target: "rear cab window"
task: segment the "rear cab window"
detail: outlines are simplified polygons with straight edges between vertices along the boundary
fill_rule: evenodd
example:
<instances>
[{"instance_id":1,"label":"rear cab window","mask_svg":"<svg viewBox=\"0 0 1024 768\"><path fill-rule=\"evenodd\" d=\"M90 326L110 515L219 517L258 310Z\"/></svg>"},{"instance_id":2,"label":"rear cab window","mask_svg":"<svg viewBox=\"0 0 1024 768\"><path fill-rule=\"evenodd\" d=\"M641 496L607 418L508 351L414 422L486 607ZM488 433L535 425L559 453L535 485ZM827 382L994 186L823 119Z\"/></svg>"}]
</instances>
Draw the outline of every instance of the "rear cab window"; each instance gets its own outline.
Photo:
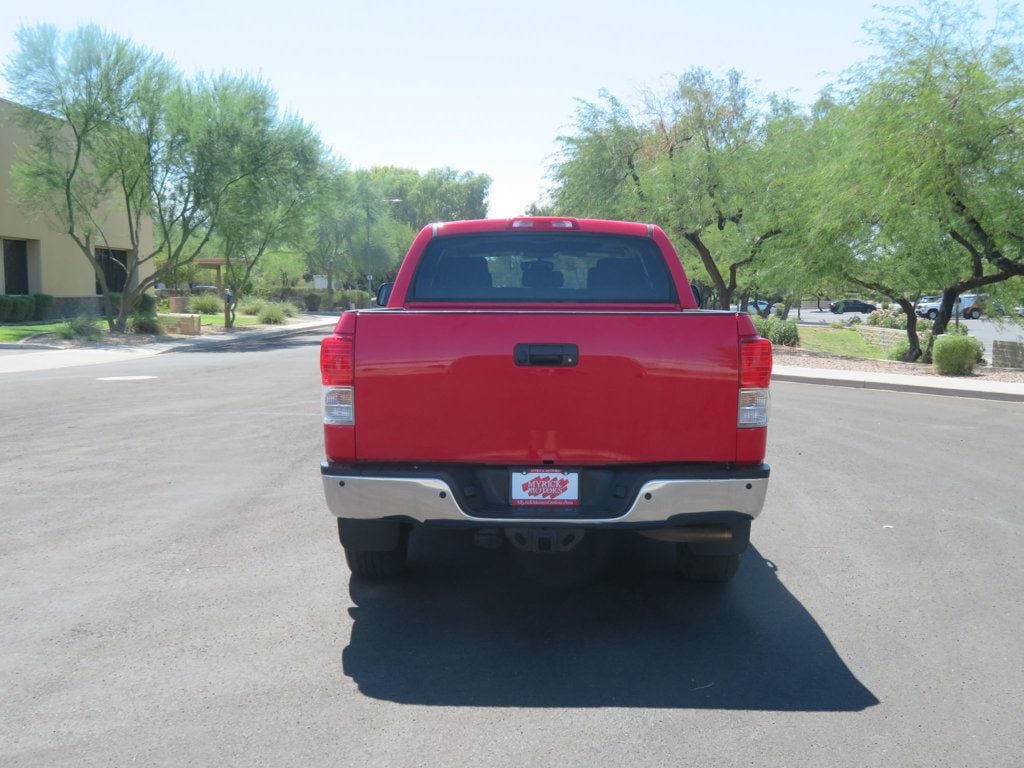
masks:
<instances>
[{"instance_id":1,"label":"rear cab window","mask_svg":"<svg viewBox=\"0 0 1024 768\"><path fill-rule=\"evenodd\" d=\"M660 248L649 238L621 235L575 233L495 233L456 235L436 238L428 244L414 274L407 300L416 302L569 303L679 303L672 278Z\"/></svg>"}]
</instances>

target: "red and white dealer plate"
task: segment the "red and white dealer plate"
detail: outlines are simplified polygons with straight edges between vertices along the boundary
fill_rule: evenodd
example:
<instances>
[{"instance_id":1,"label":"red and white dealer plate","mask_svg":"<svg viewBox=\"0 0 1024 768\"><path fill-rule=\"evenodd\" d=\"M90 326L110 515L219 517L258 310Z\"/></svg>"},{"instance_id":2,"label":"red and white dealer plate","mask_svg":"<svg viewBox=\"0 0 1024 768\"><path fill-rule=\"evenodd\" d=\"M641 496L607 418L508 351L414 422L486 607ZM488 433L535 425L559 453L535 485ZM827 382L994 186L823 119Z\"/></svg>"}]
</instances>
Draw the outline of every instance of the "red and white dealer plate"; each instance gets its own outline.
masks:
<instances>
[{"instance_id":1,"label":"red and white dealer plate","mask_svg":"<svg viewBox=\"0 0 1024 768\"><path fill-rule=\"evenodd\" d=\"M552 469L545 470L531 470L524 472L512 472L511 485L511 505L516 506L579 506L579 473Z\"/></svg>"}]
</instances>

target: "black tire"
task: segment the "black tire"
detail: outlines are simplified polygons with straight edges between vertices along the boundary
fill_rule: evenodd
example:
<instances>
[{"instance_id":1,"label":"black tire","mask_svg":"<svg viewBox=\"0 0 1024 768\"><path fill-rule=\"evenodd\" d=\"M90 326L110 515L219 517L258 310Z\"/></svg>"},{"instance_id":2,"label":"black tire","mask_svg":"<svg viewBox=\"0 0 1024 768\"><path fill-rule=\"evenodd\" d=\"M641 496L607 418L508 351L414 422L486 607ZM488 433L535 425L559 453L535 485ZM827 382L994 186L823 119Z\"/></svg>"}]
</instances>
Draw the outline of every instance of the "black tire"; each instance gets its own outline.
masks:
<instances>
[{"instance_id":1,"label":"black tire","mask_svg":"<svg viewBox=\"0 0 1024 768\"><path fill-rule=\"evenodd\" d=\"M972 319L979 319L981 315L980 310L976 309L972 309L967 315Z\"/></svg>"},{"instance_id":2,"label":"black tire","mask_svg":"<svg viewBox=\"0 0 1024 768\"><path fill-rule=\"evenodd\" d=\"M933 321L937 318L938 310L932 309L927 311L927 318L932 321Z\"/></svg>"},{"instance_id":3,"label":"black tire","mask_svg":"<svg viewBox=\"0 0 1024 768\"><path fill-rule=\"evenodd\" d=\"M407 548L403 537L402 545L393 550L383 552L355 550L348 547L344 548L346 561L353 575L365 578L374 579L392 578L399 575L405 570L406 562Z\"/></svg>"},{"instance_id":4,"label":"black tire","mask_svg":"<svg viewBox=\"0 0 1024 768\"><path fill-rule=\"evenodd\" d=\"M347 563L353 575L370 579L385 579L397 576L405 570L407 557L409 528L405 525L398 526L384 521L359 521L355 530L349 527L347 537L345 531L345 521L338 519L339 534Z\"/></svg>"},{"instance_id":5,"label":"black tire","mask_svg":"<svg viewBox=\"0 0 1024 768\"><path fill-rule=\"evenodd\" d=\"M685 544L677 544L677 569L681 575L689 581L705 583L725 583L732 579L738 570L740 554L714 555L702 555L696 554Z\"/></svg>"}]
</instances>

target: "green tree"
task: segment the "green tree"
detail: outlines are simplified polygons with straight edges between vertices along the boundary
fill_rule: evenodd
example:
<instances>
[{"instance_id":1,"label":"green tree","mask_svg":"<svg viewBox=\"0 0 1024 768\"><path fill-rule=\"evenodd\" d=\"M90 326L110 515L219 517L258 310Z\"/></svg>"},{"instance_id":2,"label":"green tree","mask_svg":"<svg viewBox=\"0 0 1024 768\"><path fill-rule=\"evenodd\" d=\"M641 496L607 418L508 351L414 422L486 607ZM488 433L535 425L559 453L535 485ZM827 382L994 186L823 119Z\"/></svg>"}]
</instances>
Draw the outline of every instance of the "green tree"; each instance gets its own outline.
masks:
<instances>
[{"instance_id":1,"label":"green tree","mask_svg":"<svg viewBox=\"0 0 1024 768\"><path fill-rule=\"evenodd\" d=\"M18 48L4 72L13 97L26 107L21 120L35 140L14 165L15 191L22 203L45 213L57 229L69 235L92 265L102 290L110 329L123 332L128 316L143 292L192 263L207 246L236 187L261 174L275 161L272 124L265 120L274 100L268 87L243 76L200 77L187 82L160 58L127 40L88 25L63 36L53 27L45 25L18 30ZM110 246L104 227L116 217L126 220L131 242L119 306L115 310L97 249ZM142 249L144 230L152 226L152 248ZM142 269L147 264L154 267L147 275Z\"/></svg>"},{"instance_id":2,"label":"green tree","mask_svg":"<svg viewBox=\"0 0 1024 768\"><path fill-rule=\"evenodd\" d=\"M1024 187L1024 146L1020 126L1024 124L1024 75L1019 28L1004 16L984 36L978 33L978 14L972 8L945 2L928 2L923 9L894 9L868 28L882 53L853 70L839 129L843 138L831 167L832 211L846 210L845 220L853 227L836 227L833 243L841 242L852 248L844 271L852 282L896 299L912 319L911 300L923 290L940 288L944 300L933 328L936 335L945 331L959 294L1024 276L1024 209L1020 204L1020 192Z\"/></svg>"},{"instance_id":3,"label":"green tree","mask_svg":"<svg viewBox=\"0 0 1024 768\"><path fill-rule=\"evenodd\" d=\"M317 192L317 174L323 159L323 149L319 139L310 126L293 117L280 118L277 114L275 98L264 85L262 95L252 107L263 110L258 135L264 144L257 152L268 160L232 187L221 203L216 238L226 260L225 281L237 301L250 283L252 274L267 251L299 244L304 235L305 209L313 205ZM234 314L225 302L225 319L227 328L233 326ZM253 89L253 97L260 89Z\"/></svg>"}]
</instances>

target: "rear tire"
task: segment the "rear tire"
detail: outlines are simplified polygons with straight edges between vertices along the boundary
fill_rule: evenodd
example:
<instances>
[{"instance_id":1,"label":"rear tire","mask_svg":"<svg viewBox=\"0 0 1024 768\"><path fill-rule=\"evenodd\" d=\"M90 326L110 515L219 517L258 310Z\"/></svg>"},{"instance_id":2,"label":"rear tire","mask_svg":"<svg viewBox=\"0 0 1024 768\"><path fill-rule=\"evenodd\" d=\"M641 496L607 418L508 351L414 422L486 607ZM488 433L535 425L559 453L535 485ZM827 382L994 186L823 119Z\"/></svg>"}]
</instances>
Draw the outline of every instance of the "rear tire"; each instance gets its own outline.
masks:
<instances>
[{"instance_id":1,"label":"rear tire","mask_svg":"<svg viewBox=\"0 0 1024 768\"><path fill-rule=\"evenodd\" d=\"M346 561L353 575L370 579L383 579L395 577L405 570L407 555L409 526L392 521L348 520L338 519L339 537L345 553Z\"/></svg>"},{"instance_id":2,"label":"rear tire","mask_svg":"<svg viewBox=\"0 0 1024 768\"><path fill-rule=\"evenodd\" d=\"M370 579L383 579L396 577L405 570L407 550L404 539L402 545L393 550L384 552L357 550L348 547L344 548L346 561L353 575Z\"/></svg>"},{"instance_id":3,"label":"rear tire","mask_svg":"<svg viewBox=\"0 0 1024 768\"><path fill-rule=\"evenodd\" d=\"M973 309L969 314L970 319L979 319L981 315L981 311L977 309Z\"/></svg>"},{"instance_id":4,"label":"rear tire","mask_svg":"<svg viewBox=\"0 0 1024 768\"><path fill-rule=\"evenodd\" d=\"M677 544L677 569L683 577L690 581L705 583L726 583L736 574L739 564L740 554L710 555L695 554L687 544Z\"/></svg>"},{"instance_id":5,"label":"rear tire","mask_svg":"<svg viewBox=\"0 0 1024 768\"><path fill-rule=\"evenodd\" d=\"M932 309L927 312L927 318L932 321L936 319L938 314L938 310Z\"/></svg>"}]
</instances>

